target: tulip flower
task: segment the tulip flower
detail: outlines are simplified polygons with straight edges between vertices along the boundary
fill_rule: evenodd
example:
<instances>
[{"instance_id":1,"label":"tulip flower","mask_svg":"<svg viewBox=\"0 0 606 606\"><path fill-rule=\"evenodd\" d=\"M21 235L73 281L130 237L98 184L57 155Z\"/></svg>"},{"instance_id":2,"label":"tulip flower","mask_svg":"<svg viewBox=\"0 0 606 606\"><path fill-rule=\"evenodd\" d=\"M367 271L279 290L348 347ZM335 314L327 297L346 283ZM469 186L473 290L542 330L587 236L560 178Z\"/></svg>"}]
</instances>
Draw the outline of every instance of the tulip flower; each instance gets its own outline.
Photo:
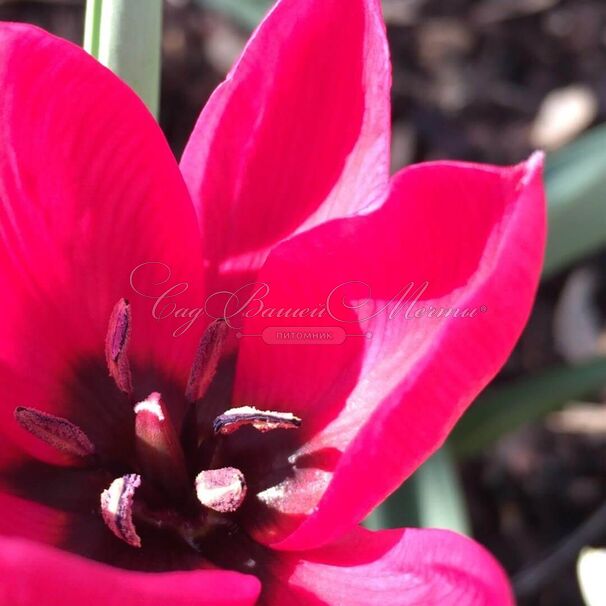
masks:
<instances>
[{"instance_id":1,"label":"tulip flower","mask_svg":"<svg viewBox=\"0 0 606 606\"><path fill-rule=\"evenodd\" d=\"M0 406L0 604L283 605L509 605L513 598L503 570L480 545L448 531L408 529L368 532L358 524L440 446L459 417L505 362L527 319L538 283L546 226L540 155L508 168L443 161L412 166L389 178L390 64L379 0L280 0L258 28L235 66L203 109L179 166L151 115L129 87L77 47L29 25L0 24L0 382L3 391Z\"/></svg>"}]
</instances>

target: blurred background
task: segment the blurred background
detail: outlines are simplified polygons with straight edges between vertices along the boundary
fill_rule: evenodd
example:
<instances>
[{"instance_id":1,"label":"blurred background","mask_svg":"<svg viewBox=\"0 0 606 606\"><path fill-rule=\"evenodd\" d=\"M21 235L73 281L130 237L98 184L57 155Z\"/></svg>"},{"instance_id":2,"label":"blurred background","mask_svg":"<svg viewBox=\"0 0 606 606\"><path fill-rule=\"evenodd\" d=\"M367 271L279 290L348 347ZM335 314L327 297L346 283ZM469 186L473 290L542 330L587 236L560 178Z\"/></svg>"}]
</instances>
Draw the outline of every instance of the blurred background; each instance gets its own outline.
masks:
<instances>
[{"instance_id":1,"label":"blurred background","mask_svg":"<svg viewBox=\"0 0 606 606\"><path fill-rule=\"evenodd\" d=\"M412 525L444 526L470 533L495 553L511 575L521 606L572 606L583 603L577 575L579 552L585 553L581 567L587 594L591 593L593 562L597 561L602 584L606 578L606 560L584 548L606 546L606 217L606 95L606 3L602 0L383 0L394 67L393 108L393 171L418 160L449 158L505 164L521 162L536 147L549 151L547 172L550 236L543 282L531 321L513 356L491 388L474 404L442 451L366 522L369 527ZM176 155L180 154L203 104L239 54L249 34L267 9L267 0L165 0L162 91L160 122ZM80 44L83 36L84 0L0 0L0 19L31 22ZM606 592L599 602L586 595L587 605L606 604Z\"/></svg>"}]
</instances>

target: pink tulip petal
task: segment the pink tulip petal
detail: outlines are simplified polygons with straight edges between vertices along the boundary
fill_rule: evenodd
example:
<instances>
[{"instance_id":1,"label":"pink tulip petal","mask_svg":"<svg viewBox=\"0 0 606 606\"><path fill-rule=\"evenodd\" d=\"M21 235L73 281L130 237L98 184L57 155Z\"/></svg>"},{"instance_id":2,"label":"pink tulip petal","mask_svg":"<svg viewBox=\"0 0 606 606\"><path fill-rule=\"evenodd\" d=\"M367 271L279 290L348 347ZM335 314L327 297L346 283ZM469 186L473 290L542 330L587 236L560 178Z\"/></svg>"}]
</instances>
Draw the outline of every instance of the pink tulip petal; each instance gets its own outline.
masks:
<instances>
[{"instance_id":1,"label":"pink tulip petal","mask_svg":"<svg viewBox=\"0 0 606 606\"><path fill-rule=\"evenodd\" d=\"M278 580L270 583L264 594L262 604L297 604L301 606L411 606L513 606L513 599L508 582L501 568L488 552L472 541L449 531L409 529L372 532L358 528L337 543L312 552L284 554L274 571Z\"/></svg>"},{"instance_id":2,"label":"pink tulip petal","mask_svg":"<svg viewBox=\"0 0 606 606\"><path fill-rule=\"evenodd\" d=\"M44 505L33 502L17 493L21 492L15 481L20 471L27 464L29 457L20 449L16 447L8 440L4 439L0 451L0 535L16 536L51 544L57 544L64 538L66 525L69 517L65 513Z\"/></svg>"},{"instance_id":3,"label":"pink tulip petal","mask_svg":"<svg viewBox=\"0 0 606 606\"><path fill-rule=\"evenodd\" d=\"M58 545L65 537L70 518L66 513L0 491L0 535L18 537L52 545Z\"/></svg>"},{"instance_id":4,"label":"pink tulip petal","mask_svg":"<svg viewBox=\"0 0 606 606\"><path fill-rule=\"evenodd\" d=\"M71 606L86 604L110 606L122 606L126 604L136 604L140 606L251 606L256 603L260 588L259 582L255 577L226 571L212 570L150 574L126 571L100 564L50 548L23 540L0 538L0 604L13 604L21 606L36 606L40 604L60 604Z\"/></svg>"},{"instance_id":5,"label":"pink tulip petal","mask_svg":"<svg viewBox=\"0 0 606 606\"><path fill-rule=\"evenodd\" d=\"M94 553L99 556L102 550L95 551L95 528L104 524L90 513L97 510L101 491L107 486L107 476L103 471L93 468L50 465L33 458L21 448L16 446L8 439L3 438L0 453L0 535L24 538L56 546L69 546L78 551ZM75 541L77 527L83 530L79 538L84 540ZM108 533L104 528L103 538Z\"/></svg>"},{"instance_id":6,"label":"pink tulip petal","mask_svg":"<svg viewBox=\"0 0 606 606\"><path fill-rule=\"evenodd\" d=\"M334 221L280 245L269 258L259 278L270 286L264 309L319 305L335 287L347 283L330 302L332 313L349 324L325 315L322 319L262 317L257 307L245 322L243 334L276 336L274 327L299 326L312 333L344 330L347 334L369 335L348 337L340 344L286 344L252 336L242 339L233 404L293 412L304 420L296 441L279 446L268 443L266 454L260 444L255 469L247 469L245 460L235 462L250 481L252 471L267 484L257 487L259 508L254 528L257 538L275 544L310 514L304 523L281 547L304 550L326 543L360 520L438 448L461 414L505 362L528 317L538 281L545 239L544 197L541 182L541 157L537 155L518 167L500 168L445 162L410 167L394 179L390 196L380 210L354 218ZM430 284L414 308L478 308L474 318L406 318L407 305L377 313L411 281L420 286L426 279ZM282 462L281 477L277 477L278 457ZM341 306L343 294L351 308Z\"/></svg>"},{"instance_id":7,"label":"pink tulip petal","mask_svg":"<svg viewBox=\"0 0 606 606\"><path fill-rule=\"evenodd\" d=\"M210 282L211 293L223 287L225 278L259 268L271 247L292 233L357 210L371 202L370 194L380 195L387 185L388 173L390 107L389 103L390 69L385 31L378 0L349 0L345 11L341 1L303 2L299 0L280 0L252 37L238 63L212 97L200 117L182 159L181 168L198 211L210 273L223 275Z\"/></svg>"},{"instance_id":8,"label":"pink tulip petal","mask_svg":"<svg viewBox=\"0 0 606 606\"><path fill-rule=\"evenodd\" d=\"M121 81L76 46L28 25L0 24L0 264L0 291L2 295L2 322L0 326L0 376L5 394L0 409L0 427L38 456L58 461L65 459L18 428L11 416L16 405L27 405L68 417L87 432L106 427L130 411L123 397L108 377L103 351L108 321L114 304L123 296L132 299L133 325L130 359L144 398L150 390L144 383L155 367L162 367L164 384L185 383L196 344L194 331L176 339L171 332L184 320L152 319L152 299L135 294L129 282L132 269L145 262L167 263L174 274L170 282L189 281L191 301L201 301L199 234L193 209L179 169L157 124L137 97ZM157 295L167 287L154 283L165 278L164 269L155 264L137 275L139 289Z\"/></svg>"}]
</instances>

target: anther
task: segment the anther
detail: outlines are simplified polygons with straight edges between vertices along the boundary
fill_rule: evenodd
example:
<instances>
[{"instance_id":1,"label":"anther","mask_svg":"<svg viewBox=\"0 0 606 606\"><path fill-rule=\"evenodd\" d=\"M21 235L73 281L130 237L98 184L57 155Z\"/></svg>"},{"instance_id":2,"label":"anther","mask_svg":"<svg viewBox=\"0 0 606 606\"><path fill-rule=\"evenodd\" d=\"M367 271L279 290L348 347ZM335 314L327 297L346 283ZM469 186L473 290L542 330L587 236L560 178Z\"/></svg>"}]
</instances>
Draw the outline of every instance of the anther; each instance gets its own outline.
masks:
<instances>
[{"instance_id":1,"label":"anther","mask_svg":"<svg viewBox=\"0 0 606 606\"><path fill-rule=\"evenodd\" d=\"M132 391L132 381L130 367L127 354L128 347L130 339L132 319L130 306L127 300L123 298L114 307L110 319L106 339L105 348L106 360L110 375L114 380L118 388L129 395Z\"/></svg>"},{"instance_id":2,"label":"anther","mask_svg":"<svg viewBox=\"0 0 606 606\"><path fill-rule=\"evenodd\" d=\"M195 484L197 497L201 504L208 508L221 513L235 512L243 502L247 492L247 488L244 476L240 470L232 467L220 468L222 469L208 470L200 472L196 478Z\"/></svg>"},{"instance_id":3,"label":"anther","mask_svg":"<svg viewBox=\"0 0 606 606\"><path fill-rule=\"evenodd\" d=\"M100 500L102 517L108 527L113 533L117 537L133 547L141 548L141 541L133 522L133 501L135 492L141 483L141 476L134 474L130 474L114 480L108 488L102 492Z\"/></svg>"},{"instance_id":4,"label":"anther","mask_svg":"<svg viewBox=\"0 0 606 606\"><path fill-rule=\"evenodd\" d=\"M36 437L60 451L70 455L81 457L88 457L95 454L94 444L80 428L65 418L58 417L32 408L22 407L17 407L14 412L15 418L19 425Z\"/></svg>"},{"instance_id":5,"label":"anther","mask_svg":"<svg viewBox=\"0 0 606 606\"><path fill-rule=\"evenodd\" d=\"M174 427L159 393L154 392L145 400L137 404L134 409L135 414L136 450L138 461L143 473L146 477L156 481L165 488L175 497L190 491L190 487L184 454Z\"/></svg>"},{"instance_id":6,"label":"anther","mask_svg":"<svg viewBox=\"0 0 606 606\"><path fill-rule=\"evenodd\" d=\"M188 381L185 393L187 399L191 402L195 402L203 397L215 376L223 348L224 341L228 331L228 327L223 319L218 319L211 323L204 332L200 341Z\"/></svg>"},{"instance_id":7,"label":"anther","mask_svg":"<svg viewBox=\"0 0 606 606\"><path fill-rule=\"evenodd\" d=\"M249 406L234 408L228 410L214 420L213 427L215 434L220 434L224 435L232 433L245 426L251 426L261 432L265 432L277 429L295 429L300 427L302 422L300 418L291 413L268 411L261 411Z\"/></svg>"}]
</instances>

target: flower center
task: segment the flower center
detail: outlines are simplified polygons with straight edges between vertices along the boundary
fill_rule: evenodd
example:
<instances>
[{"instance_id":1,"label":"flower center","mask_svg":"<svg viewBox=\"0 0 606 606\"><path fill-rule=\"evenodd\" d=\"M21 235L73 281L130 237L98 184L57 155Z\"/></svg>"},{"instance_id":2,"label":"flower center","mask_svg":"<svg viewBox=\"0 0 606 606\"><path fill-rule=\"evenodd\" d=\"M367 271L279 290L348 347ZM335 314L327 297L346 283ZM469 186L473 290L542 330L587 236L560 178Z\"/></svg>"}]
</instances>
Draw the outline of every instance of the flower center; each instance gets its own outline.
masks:
<instances>
[{"instance_id":1,"label":"flower center","mask_svg":"<svg viewBox=\"0 0 606 606\"><path fill-rule=\"evenodd\" d=\"M100 514L108 529L117 537L136 549L143 545L137 529L140 525L173 533L195 549L200 551L200 541L216 527L228 527L235 522L230 516L240 508L247 496L247 484L243 473L236 467L220 465L217 456L211 456L209 468L199 470L195 461L187 460L182 442L171 420L167 406L159 393L153 392L144 400L134 404L134 456L127 463L130 472L115 478L100 496ZM82 429L67 419L28 407L17 407L14 417L22 427L54 448L92 467L110 470L113 466L97 450L93 442ZM133 399L133 381L128 355L132 321L130 306L124 298L115 305L110 318L105 347L105 354L108 370L118 389ZM185 396L194 412L210 386L217 370L229 328L223 320L217 320L209 325L200 342L185 391ZM228 410L214 419L211 433L219 440L247 426L262 432L300 427L302 420L290 413L258 410L251 406L240 406ZM200 448L203 438L195 437L196 449Z\"/></svg>"}]
</instances>

